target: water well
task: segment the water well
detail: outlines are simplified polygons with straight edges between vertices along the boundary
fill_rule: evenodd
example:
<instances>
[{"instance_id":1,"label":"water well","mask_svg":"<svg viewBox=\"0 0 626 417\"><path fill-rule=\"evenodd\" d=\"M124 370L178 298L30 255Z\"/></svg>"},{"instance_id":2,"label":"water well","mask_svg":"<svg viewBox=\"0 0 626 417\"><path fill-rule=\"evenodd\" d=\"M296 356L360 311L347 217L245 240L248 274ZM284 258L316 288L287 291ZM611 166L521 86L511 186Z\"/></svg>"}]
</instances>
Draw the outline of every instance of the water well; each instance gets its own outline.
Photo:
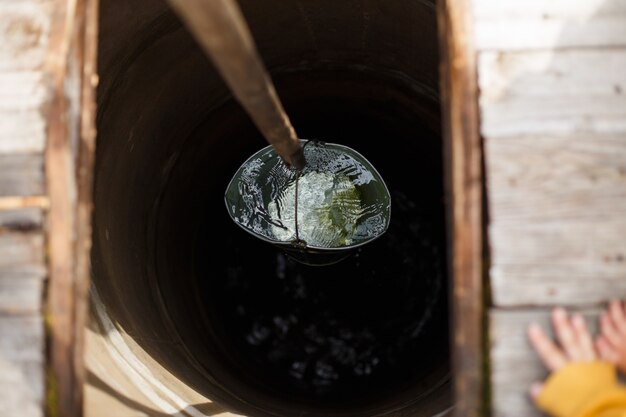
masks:
<instances>
[{"instance_id":1,"label":"water well","mask_svg":"<svg viewBox=\"0 0 626 417\"><path fill-rule=\"evenodd\" d=\"M187 386L235 412L250 416L436 416L451 406L443 177L438 91L438 51L434 3L424 0L333 1L319 0L279 1L239 1L264 59L300 138L319 138L353 147L370 160L386 181L392 196L392 222L387 234L339 264L328 267L309 267L292 262L274 247L249 236L230 221L222 201L229 180L244 160L266 144L242 110L229 96L227 88L189 34L163 1L102 0L100 16L98 118L94 226L93 281L109 314L146 352Z\"/></svg>"}]
</instances>

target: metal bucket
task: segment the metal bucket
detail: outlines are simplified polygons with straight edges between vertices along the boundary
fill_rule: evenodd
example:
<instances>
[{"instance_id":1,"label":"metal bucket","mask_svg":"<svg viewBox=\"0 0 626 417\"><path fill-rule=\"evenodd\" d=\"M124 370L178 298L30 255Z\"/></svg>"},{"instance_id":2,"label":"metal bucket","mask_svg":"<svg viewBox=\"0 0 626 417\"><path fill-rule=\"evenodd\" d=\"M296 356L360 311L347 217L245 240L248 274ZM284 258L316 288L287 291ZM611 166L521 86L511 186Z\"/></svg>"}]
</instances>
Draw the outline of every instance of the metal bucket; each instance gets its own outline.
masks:
<instances>
[{"instance_id":1,"label":"metal bucket","mask_svg":"<svg viewBox=\"0 0 626 417\"><path fill-rule=\"evenodd\" d=\"M383 179L369 161L356 151L346 146L315 141L309 142L302 140L307 164L302 173L287 167L271 146L265 147L250 157L237 171L228 186L225 195L226 208L232 220L247 232L278 247L294 260L308 265L319 266L334 264L346 258L358 248L380 237L388 230L391 214L390 195ZM296 182L307 174L319 175L333 179L342 178L343 192L346 186L356 196L345 205L342 199L335 207L339 213L324 224L307 225L301 209L297 216L300 224L292 217L288 224L280 216L280 209L273 213L271 208L280 206L278 202L290 186L298 190ZM325 196L319 195L317 201L313 202L314 217L318 217L317 213L326 214L330 209L330 199L337 194L328 189ZM310 237L302 234L311 229ZM303 199L295 192L295 199ZM349 215L342 216L341 209ZM344 220L349 217L350 223ZM298 205L295 201L296 213ZM280 236L277 231L284 232Z\"/></svg>"}]
</instances>

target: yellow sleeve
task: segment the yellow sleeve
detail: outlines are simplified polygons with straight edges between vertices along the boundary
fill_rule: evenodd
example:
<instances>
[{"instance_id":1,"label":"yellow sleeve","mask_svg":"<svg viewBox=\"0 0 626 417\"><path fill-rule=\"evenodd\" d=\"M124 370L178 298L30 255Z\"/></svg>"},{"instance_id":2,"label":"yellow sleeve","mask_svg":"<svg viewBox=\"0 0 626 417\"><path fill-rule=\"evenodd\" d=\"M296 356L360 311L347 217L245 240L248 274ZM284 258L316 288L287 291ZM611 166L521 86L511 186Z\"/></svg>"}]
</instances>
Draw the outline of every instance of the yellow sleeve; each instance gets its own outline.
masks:
<instances>
[{"instance_id":1,"label":"yellow sleeve","mask_svg":"<svg viewBox=\"0 0 626 417\"><path fill-rule=\"evenodd\" d=\"M544 411L556 417L626 417L626 389L618 384L614 366L604 362L593 362L589 363L571 363L549 377L537 400L537 405Z\"/></svg>"}]
</instances>

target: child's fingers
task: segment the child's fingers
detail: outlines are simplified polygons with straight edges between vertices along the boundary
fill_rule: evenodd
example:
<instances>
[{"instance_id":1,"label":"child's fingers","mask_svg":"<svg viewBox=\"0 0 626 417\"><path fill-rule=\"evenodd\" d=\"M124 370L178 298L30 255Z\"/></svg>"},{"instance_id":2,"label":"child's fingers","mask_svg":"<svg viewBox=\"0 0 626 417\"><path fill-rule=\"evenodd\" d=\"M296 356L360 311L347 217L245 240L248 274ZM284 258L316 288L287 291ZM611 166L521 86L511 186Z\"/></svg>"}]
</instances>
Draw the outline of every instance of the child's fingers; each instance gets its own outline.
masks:
<instances>
[{"instance_id":1,"label":"child's fingers","mask_svg":"<svg viewBox=\"0 0 626 417\"><path fill-rule=\"evenodd\" d=\"M578 341L579 350L582 355L579 360L587 361L591 361L596 360L597 356L593 343L592 338L589 332L584 318L580 314L576 314L572 319L572 322L575 334Z\"/></svg>"},{"instance_id":2,"label":"child's fingers","mask_svg":"<svg viewBox=\"0 0 626 417\"><path fill-rule=\"evenodd\" d=\"M535 401L538 397L543 389L544 384L540 382L536 382L531 385L531 386L529 390L529 393L532 400Z\"/></svg>"},{"instance_id":3,"label":"child's fingers","mask_svg":"<svg viewBox=\"0 0 626 417\"><path fill-rule=\"evenodd\" d=\"M575 361L584 359L573 327L568 318L567 312L562 308L555 308L552 313L552 323L559 343L569 359Z\"/></svg>"},{"instance_id":4,"label":"child's fingers","mask_svg":"<svg viewBox=\"0 0 626 417\"><path fill-rule=\"evenodd\" d=\"M618 332L608 314L606 312L601 315L600 321L600 326L602 335L606 338L606 341L616 348L620 347L623 343L623 339Z\"/></svg>"},{"instance_id":5,"label":"child's fingers","mask_svg":"<svg viewBox=\"0 0 626 417\"><path fill-rule=\"evenodd\" d=\"M551 372L559 369L567 363L567 359L563 352L547 337L539 325L533 322L528 328L528 336L532 346L538 354L544 364Z\"/></svg>"},{"instance_id":6,"label":"child's fingers","mask_svg":"<svg viewBox=\"0 0 626 417\"><path fill-rule=\"evenodd\" d=\"M620 358L618 353L604 337L600 336L596 342L596 346L598 350L601 359L615 364L618 363Z\"/></svg>"},{"instance_id":7,"label":"child's fingers","mask_svg":"<svg viewBox=\"0 0 626 417\"><path fill-rule=\"evenodd\" d=\"M620 301L616 300L610 301L609 309L610 315L613 322L616 328L621 335L626 335L626 315Z\"/></svg>"}]
</instances>

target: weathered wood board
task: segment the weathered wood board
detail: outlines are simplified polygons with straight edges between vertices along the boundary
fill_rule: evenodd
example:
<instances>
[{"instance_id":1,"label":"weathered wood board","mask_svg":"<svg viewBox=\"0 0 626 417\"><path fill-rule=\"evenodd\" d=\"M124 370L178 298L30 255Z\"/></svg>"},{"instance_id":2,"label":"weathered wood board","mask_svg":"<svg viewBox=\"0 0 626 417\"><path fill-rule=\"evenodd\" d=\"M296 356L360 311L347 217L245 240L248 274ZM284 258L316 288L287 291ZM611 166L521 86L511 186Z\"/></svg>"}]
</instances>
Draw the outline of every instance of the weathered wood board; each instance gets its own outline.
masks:
<instances>
[{"instance_id":1,"label":"weathered wood board","mask_svg":"<svg viewBox=\"0 0 626 417\"><path fill-rule=\"evenodd\" d=\"M494 304L498 306L564 304L593 304L615 297L626 297L626 176L626 137L621 134L577 134L565 136L533 136L491 139L485 143L490 207L491 279Z\"/></svg>"},{"instance_id":2,"label":"weathered wood board","mask_svg":"<svg viewBox=\"0 0 626 417\"><path fill-rule=\"evenodd\" d=\"M42 406L43 396L43 362L17 362L3 357L3 353L0 352L0 390L3 394L0 398L0 415L8 417L39 417L43 416L43 410Z\"/></svg>"},{"instance_id":3,"label":"weathered wood board","mask_svg":"<svg viewBox=\"0 0 626 417\"><path fill-rule=\"evenodd\" d=\"M2 232L0 238L0 317L22 316L30 314L38 317L40 313L43 293L42 288L46 273L46 268L44 260L43 236L41 232L30 233ZM41 338L39 345L44 342Z\"/></svg>"},{"instance_id":4,"label":"weathered wood board","mask_svg":"<svg viewBox=\"0 0 626 417\"><path fill-rule=\"evenodd\" d=\"M40 208L26 208L10 210L0 211L0 230L30 230L42 227L43 221L43 212Z\"/></svg>"},{"instance_id":5,"label":"weathered wood board","mask_svg":"<svg viewBox=\"0 0 626 417\"><path fill-rule=\"evenodd\" d=\"M39 336L38 339L42 339L43 327L41 322L27 321L23 318L18 318L21 322L14 320L8 321L6 317L0 316L0 332L6 340L18 341L20 344L8 345L0 343L0 389L8 394L3 394L0 404L0 416L15 416L38 417L43 415L44 378L43 347L39 340L35 340L32 336ZM19 349L21 353L15 353Z\"/></svg>"},{"instance_id":6,"label":"weathered wood board","mask_svg":"<svg viewBox=\"0 0 626 417\"><path fill-rule=\"evenodd\" d=\"M487 139L506 136L585 133L597 132L604 133L626 133L626 49L599 49L585 50L540 51L511 53L484 52L480 54L478 63L481 94L480 98L482 121L482 133Z\"/></svg>"},{"instance_id":7,"label":"weathered wood board","mask_svg":"<svg viewBox=\"0 0 626 417\"><path fill-rule=\"evenodd\" d=\"M543 381L548 374L537 356L528 343L526 333L527 326L532 322L538 322L546 331L551 330L549 323L550 309L524 310L520 311L512 310L499 310L495 309L490 311L490 339L491 370L492 412L493 417L532 417L541 415L532 404L528 395L528 390L531 384L535 382ZM595 332L599 310L587 309L579 311L587 317L588 325Z\"/></svg>"},{"instance_id":8,"label":"weathered wood board","mask_svg":"<svg viewBox=\"0 0 626 417\"><path fill-rule=\"evenodd\" d=\"M472 1L476 43L477 50L506 50L553 49L579 47L587 47L626 46L626 0L587 0L583 2L573 2L569 0L508 0L504 1L482 0Z\"/></svg>"},{"instance_id":9,"label":"weathered wood board","mask_svg":"<svg viewBox=\"0 0 626 417\"><path fill-rule=\"evenodd\" d=\"M3 40L0 44L0 72L9 71L33 70L42 68L46 59L51 23L51 16L56 1L50 0L21 0L19 1L4 1L0 2L1 17L0 22L0 36Z\"/></svg>"},{"instance_id":10,"label":"weathered wood board","mask_svg":"<svg viewBox=\"0 0 626 417\"><path fill-rule=\"evenodd\" d=\"M0 113L0 197L40 196L45 194L43 156L46 134L46 105L51 85L44 70L48 54L48 41L55 1L49 0L21 0L17 1L0 1ZM46 269L44 256L43 213L40 208L25 208L0 212L0 416L39 417L43 415L44 381L44 338L41 311Z\"/></svg>"},{"instance_id":11,"label":"weathered wood board","mask_svg":"<svg viewBox=\"0 0 626 417\"><path fill-rule=\"evenodd\" d=\"M16 154L0 154L0 196L25 196L40 195L44 193L44 168L43 155L38 153L32 154Z\"/></svg>"},{"instance_id":12,"label":"weathered wood board","mask_svg":"<svg viewBox=\"0 0 626 417\"><path fill-rule=\"evenodd\" d=\"M0 155L16 153L26 154L39 153L43 152L45 140L45 131L46 125L45 118L39 109L31 109L18 112L14 111L0 110L0 151ZM0 79L2 78L2 74L0 74Z\"/></svg>"}]
</instances>

